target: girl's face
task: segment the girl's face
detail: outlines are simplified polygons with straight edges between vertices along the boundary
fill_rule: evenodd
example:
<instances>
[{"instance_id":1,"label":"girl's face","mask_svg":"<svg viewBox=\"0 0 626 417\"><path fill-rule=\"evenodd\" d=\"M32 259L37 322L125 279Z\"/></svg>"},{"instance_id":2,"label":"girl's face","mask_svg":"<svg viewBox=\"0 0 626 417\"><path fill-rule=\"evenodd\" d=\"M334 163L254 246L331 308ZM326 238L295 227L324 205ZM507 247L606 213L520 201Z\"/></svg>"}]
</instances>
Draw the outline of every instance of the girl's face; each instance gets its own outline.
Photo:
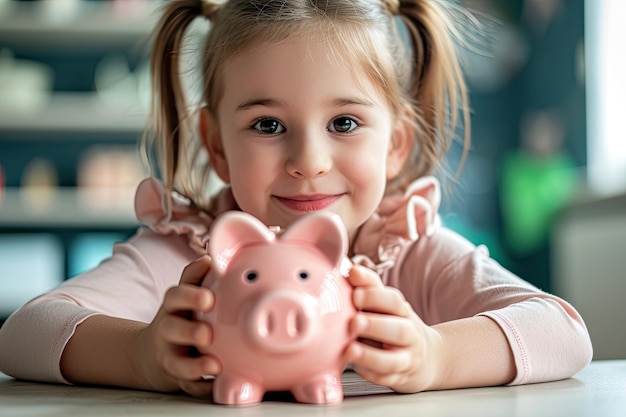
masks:
<instances>
[{"instance_id":1,"label":"girl's face","mask_svg":"<svg viewBox=\"0 0 626 417\"><path fill-rule=\"evenodd\" d=\"M301 216L312 211L325 210L340 214L352 238L356 230L376 209L384 193L387 178L397 174L408 152L403 128L394 128L395 118L386 102L363 72L348 63L334 61L316 40L294 39L275 45L261 45L231 59L223 67L223 95L215 115L203 114L201 126L213 167L224 181L231 184L234 197L242 210L255 216L268 225L285 227Z\"/></svg>"}]
</instances>

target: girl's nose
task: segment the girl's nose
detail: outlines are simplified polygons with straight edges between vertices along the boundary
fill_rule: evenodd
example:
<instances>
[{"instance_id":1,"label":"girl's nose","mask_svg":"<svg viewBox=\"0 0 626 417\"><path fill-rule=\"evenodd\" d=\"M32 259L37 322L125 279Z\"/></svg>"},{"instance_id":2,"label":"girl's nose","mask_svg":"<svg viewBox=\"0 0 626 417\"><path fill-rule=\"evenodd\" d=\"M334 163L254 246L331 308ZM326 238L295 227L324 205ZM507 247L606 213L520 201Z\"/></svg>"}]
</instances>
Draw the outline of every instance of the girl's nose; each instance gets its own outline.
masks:
<instances>
[{"instance_id":1,"label":"girl's nose","mask_svg":"<svg viewBox=\"0 0 626 417\"><path fill-rule=\"evenodd\" d=\"M327 174L330 170L332 165L332 159L327 144L315 135L307 134L306 137L295 138L291 141L290 146L289 154L286 166L287 172L292 176L298 178L308 179Z\"/></svg>"}]
</instances>

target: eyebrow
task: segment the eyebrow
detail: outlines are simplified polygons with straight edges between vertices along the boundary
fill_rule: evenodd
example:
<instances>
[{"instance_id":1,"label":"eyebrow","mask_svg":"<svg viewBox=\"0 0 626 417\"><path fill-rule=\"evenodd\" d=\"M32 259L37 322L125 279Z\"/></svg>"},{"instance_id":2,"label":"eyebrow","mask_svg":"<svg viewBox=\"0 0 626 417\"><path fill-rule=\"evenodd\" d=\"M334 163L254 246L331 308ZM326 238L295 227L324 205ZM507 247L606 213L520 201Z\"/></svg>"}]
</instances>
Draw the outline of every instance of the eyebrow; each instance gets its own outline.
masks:
<instances>
[{"instance_id":1,"label":"eyebrow","mask_svg":"<svg viewBox=\"0 0 626 417\"><path fill-rule=\"evenodd\" d=\"M353 105L358 105L371 107L375 105L372 101L362 97L340 97L326 101L331 105L335 107L343 107ZM282 104L277 100L271 99L252 99L247 101L246 101L237 106L236 111L243 111L256 106L277 107Z\"/></svg>"},{"instance_id":2,"label":"eyebrow","mask_svg":"<svg viewBox=\"0 0 626 417\"><path fill-rule=\"evenodd\" d=\"M363 97L346 97L344 98L337 98L330 101L333 106L340 107L353 105L370 106L376 105L370 100Z\"/></svg>"},{"instance_id":3,"label":"eyebrow","mask_svg":"<svg viewBox=\"0 0 626 417\"><path fill-rule=\"evenodd\" d=\"M262 106L273 107L279 106L279 102L275 100L271 99L251 99L253 100L246 101L237 106L236 111L241 111L246 110L252 107L258 106Z\"/></svg>"}]
</instances>

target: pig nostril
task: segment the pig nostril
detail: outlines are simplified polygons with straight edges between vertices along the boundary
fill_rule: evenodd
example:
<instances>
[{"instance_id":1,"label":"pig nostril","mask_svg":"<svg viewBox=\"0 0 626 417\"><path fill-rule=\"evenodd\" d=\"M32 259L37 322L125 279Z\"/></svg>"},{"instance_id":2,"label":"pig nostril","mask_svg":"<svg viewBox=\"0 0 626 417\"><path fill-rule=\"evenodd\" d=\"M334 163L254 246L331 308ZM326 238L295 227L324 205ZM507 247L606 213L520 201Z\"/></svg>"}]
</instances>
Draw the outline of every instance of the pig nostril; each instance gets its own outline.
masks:
<instances>
[{"instance_id":1,"label":"pig nostril","mask_svg":"<svg viewBox=\"0 0 626 417\"><path fill-rule=\"evenodd\" d=\"M258 325L258 334L262 337L267 338L273 333L275 325L275 316L270 312L262 316L261 320L259 320Z\"/></svg>"},{"instance_id":2,"label":"pig nostril","mask_svg":"<svg viewBox=\"0 0 626 417\"><path fill-rule=\"evenodd\" d=\"M286 326L287 333L289 337L296 337L299 331L298 324L298 315L296 311L295 310L291 310L288 312Z\"/></svg>"},{"instance_id":3,"label":"pig nostril","mask_svg":"<svg viewBox=\"0 0 626 417\"><path fill-rule=\"evenodd\" d=\"M303 314L297 314L296 317L296 326L299 334L303 332L304 333L306 320Z\"/></svg>"},{"instance_id":4,"label":"pig nostril","mask_svg":"<svg viewBox=\"0 0 626 417\"><path fill-rule=\"evenodd\" d=\"M294 338L299 337L306 329L306 319L302 313L295 309L294 310L290 310L287 316L287 326L286 330L289 337Z\"/></svg>"},{"instance_id":5,"label":"pig nostril","mask_svg":"<svg viewBox=\"0 0 626 417\"><path fill-rule=\"evenodd\" d=\"M275 318L274 314L270 312L267 317L266 326L268 334L272 334L274 330L275 326Z\"/></svg>"}]
</instances>

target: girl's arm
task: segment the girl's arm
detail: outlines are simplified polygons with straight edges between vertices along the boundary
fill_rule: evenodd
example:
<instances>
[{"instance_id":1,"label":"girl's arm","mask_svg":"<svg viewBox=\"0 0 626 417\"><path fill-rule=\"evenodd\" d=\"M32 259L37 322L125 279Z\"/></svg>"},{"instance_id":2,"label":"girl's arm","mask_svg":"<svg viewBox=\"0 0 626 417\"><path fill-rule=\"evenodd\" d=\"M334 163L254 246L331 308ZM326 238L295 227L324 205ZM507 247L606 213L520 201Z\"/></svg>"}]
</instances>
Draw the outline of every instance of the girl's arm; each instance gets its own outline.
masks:
<instances>
[{"instance_id":1,"label":"girl's arm","mask_svg":"<svg viewBox=\"0 0 626 417\"><path fill-rule=\"evenodd\" d=\"M105 384L110 385L172 389L171 381L154 375L143 375L135 370L150 358L151 348L157 354L148 336L155 338L178 318L175 314L165 314L184 310L174 296L179 293L178 283L186 265L198 255L190 249L185 236L162 236L142 228L138 234L127 242L115 246L113 256L93 270L64 282L60 287L32 301L13 314L0 329L0 371L17 378L45 382Z\"/></svg>"},{"instance_id":2,"label":"girl's arm","mask_svg":"<svg viewBox=\"0 0 626 417\"><path fill-rule=\"evenodd\" d=\"M477 316L439 324L432 327L441 335L443 349L439 355L442 359L438 374L440 378L434 388L439 389L503 385L509 383L514 379L516 372L513 355L506 338L500 327L491 319L481 316Z\"/></svg>"},{"instance_id":3,"label":"girl's arm","mask_svg":"<svg viewBox=\"0 0 626 417\"><path fill-rule=\"evenodd\" d=\"M160 310L150 324L102 315L91 316L80 325L66 346L61 359L61 371L66 379L75 383L117 386L166 392L183 390L197 396L208 396L212 388L211 384L203 381L202 376L217 374L220 369L219 363L211 356L191 356L191 346L204 346L211 342L211 329L208 323L189 319L192 311L209 311L213 305L213 297L210 291L197 285L210 268L210 261L205 257L185 267L180 285L170 288L167 292Z\"/></svg>"},{"instance_id":4,"label":"girl's arm","mask_svg":"<svg viewBox=\"0 0 626 417\"><path fill-rule=\"evenodd\" d=\"M396 267L385 277L389 286L383 286L377 276L363 278L364 274L354 274L355 284L364 287L355 291L355 303L362 303L362 314L367 320L357 319L354 323L361 336L383 343L379 349L358 342L348 350L350 358L365 378L404 392L417 390L504 384L519 384L555 380L570 377L586 366L592 358L591 342L583 320L573 307L558 297L541 291L510 273L490 258L485 248L477 248L456 234L446 229L441 229L431 237L423 238L409 245L397 261Z\"/></svg>"},{"instance_id":5,"label":"girl's arm","mask_svg":"<svg viewBox=\"0 0 626 417\"><path fill-rule=\"evenodd\" d=\"M145 323L99 314L88 318L76 328L75 333L68 342L62 354L60 365L62 374L68 381L79 384L107 385L124 387L149 389L148 381L140 377L136 368L139 364L133 352L138 350L138 335L149 326ZM163 386L167 389L172 390L176 388L174 381L170 381L169 385L164 381Z\"/></svg>"}]
</instances>

